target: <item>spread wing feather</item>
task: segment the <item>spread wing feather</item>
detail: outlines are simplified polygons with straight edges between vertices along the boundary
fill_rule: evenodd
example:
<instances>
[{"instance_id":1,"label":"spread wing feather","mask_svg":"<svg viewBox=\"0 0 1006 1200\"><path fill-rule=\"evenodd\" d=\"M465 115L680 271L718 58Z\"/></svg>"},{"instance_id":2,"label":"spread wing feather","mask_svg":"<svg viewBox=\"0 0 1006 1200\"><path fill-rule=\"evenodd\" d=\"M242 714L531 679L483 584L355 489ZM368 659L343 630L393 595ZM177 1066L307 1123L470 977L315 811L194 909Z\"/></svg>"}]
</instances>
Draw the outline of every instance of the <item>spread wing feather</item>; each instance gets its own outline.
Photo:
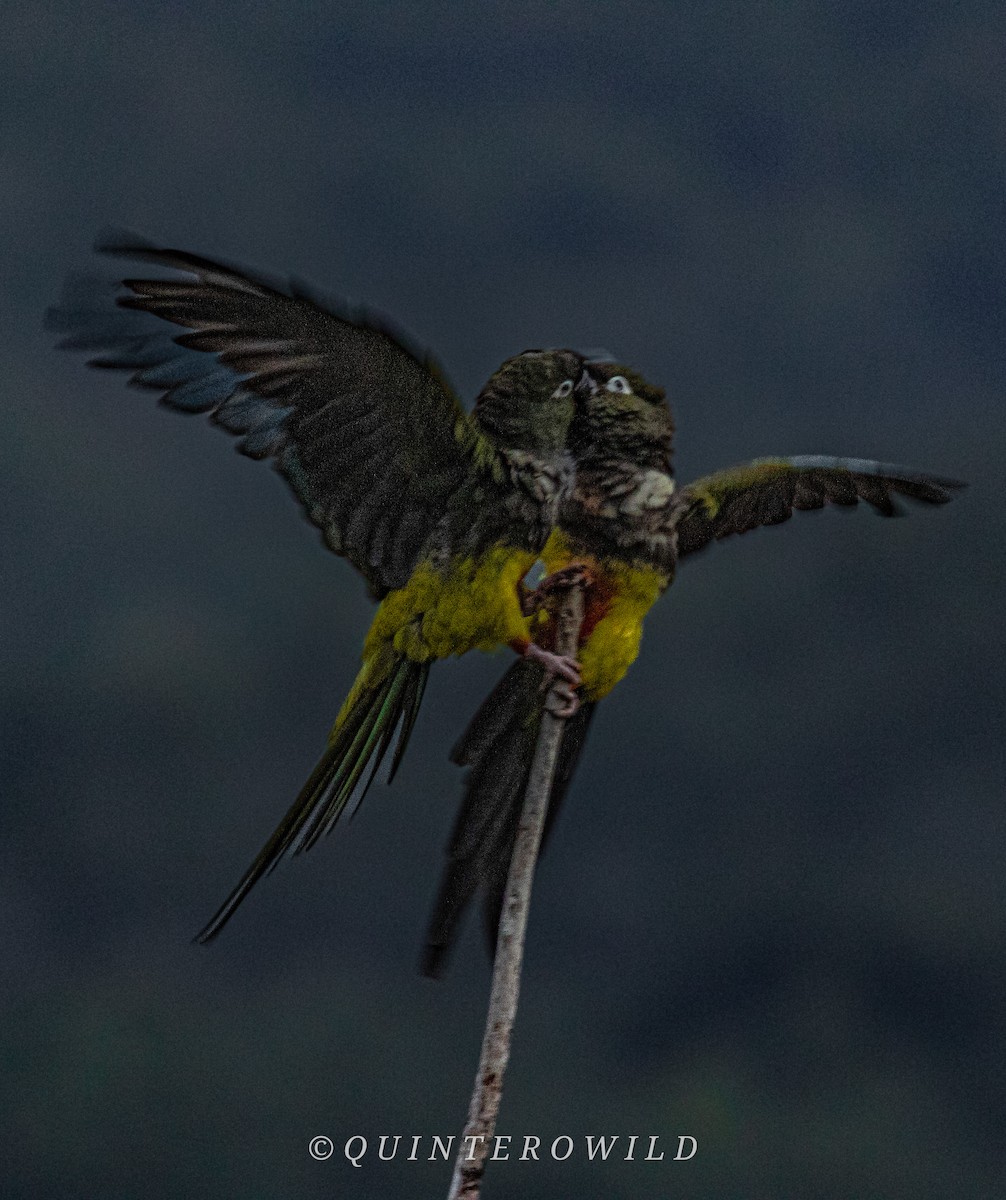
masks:
<instances>
[{"instance_id":1,"label":"spread wing feather","mask_svg":"<svg viewBox=\"0 0 1006 1200\"><path fill-rule=\"evenodd\" d=\"M91 275L68 279L61 303L47 313L47 328L65 335L59 345L91 353L91 365L130 372L130 383L160 392L163 403L182 411L208 414L213 422L239 438L238 450L254 458L271 458L333 550L350 558L379 595L405 583L451 496L477 463L491 470L494 454L460 404L437 365L375 315L345 310L298 282L288 285L187 253L156 247L132 235L113 235L95 245L99 252L153 264L175 274L169 277L124 279L115 290ZM184 328L175 335L162 322Z\"/></svg>"},{"instance_id":2,"label":"spread wing feather","mask_svg":"<svg viewBox=\"0 0 1006 1200\"><path fill-rule=\"evenodd\" d=\"M671 516L677 530L679 558L733 533L743 533L760 526L780 523L790 518L794 510L811 510L830 504L850 506L864 500L883 516L897 516L896 495L931 504L945 504L964 483L867 460L807 456L775 459L762 459L701 478L678 493Z\"/></svg>"}]
</instances>

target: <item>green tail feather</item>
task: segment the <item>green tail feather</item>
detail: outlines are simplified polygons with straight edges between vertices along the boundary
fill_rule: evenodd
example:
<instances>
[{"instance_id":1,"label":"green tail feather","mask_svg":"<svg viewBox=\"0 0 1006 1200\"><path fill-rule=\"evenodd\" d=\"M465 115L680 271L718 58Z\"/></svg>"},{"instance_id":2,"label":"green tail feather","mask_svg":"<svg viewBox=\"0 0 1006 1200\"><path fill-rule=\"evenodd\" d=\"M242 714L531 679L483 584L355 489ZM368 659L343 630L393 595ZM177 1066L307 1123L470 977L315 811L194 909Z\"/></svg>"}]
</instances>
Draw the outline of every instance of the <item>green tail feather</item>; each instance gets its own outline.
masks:
<instances>
[{"instance_id":1,"label":"green tail feather","mask_svg":"<svg viewBox=\"0 0 1006 1200\"><path fill-rule=\"evenodd\" d=\"M259 878L273 870L286 853L298 854L311 848L318 839L333 828L369 767L370 772L353 815L357 812L398 730L391 775L397 770L415 723L429 671L429 663L418 663L404 657L394 657L376 680L370 680L363 672L354 687L355 697L325 751L287 813L231 894L195 940L205 944L216 938Z\"/></svg>"},{"instance_id":2,"label":"green tail feather","mask_svg":"<svg viewBox=\"0 0 1006 1200\"><path fill-rule=\"evenodd\" d=\"M399 738L389 771L388 780L389 784L394 778L400 765L420 708L428 678L429 669L427 665L423 670L411 673L407 682L402 707L404 715ZM363 796L360 801L362 805Z\"/></svg>"}]
</instances>

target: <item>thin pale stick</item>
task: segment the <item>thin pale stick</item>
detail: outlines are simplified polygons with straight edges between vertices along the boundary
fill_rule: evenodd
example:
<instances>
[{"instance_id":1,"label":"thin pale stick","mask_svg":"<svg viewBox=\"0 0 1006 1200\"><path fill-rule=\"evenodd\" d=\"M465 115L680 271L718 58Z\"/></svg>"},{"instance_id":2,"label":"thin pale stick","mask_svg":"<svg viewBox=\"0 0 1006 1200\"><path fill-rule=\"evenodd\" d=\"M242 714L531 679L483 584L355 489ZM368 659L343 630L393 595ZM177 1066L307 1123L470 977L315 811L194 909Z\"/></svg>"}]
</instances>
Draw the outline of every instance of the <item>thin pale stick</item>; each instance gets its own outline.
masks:
<instances>
[{"instance_id":1,"label":"thin pale stick","mask_svg":"<svg viewBox=\"0 0 1006 1200\"><path fill-rule=\"evenodd\" d=\"M534 873L565 719L555 716L552 707L563 705L554 681L545 703L509 873L501 918L484 1039L466 1126L455 1165L448 1200L474 1200L478 1197L501 1101L503 1077L509 1056L511 1035L517 1009L524 944ZM566 591L559 608L556 652L576 658L584 609L582 586L576 583Z\"/></svg>"}]
</instances>

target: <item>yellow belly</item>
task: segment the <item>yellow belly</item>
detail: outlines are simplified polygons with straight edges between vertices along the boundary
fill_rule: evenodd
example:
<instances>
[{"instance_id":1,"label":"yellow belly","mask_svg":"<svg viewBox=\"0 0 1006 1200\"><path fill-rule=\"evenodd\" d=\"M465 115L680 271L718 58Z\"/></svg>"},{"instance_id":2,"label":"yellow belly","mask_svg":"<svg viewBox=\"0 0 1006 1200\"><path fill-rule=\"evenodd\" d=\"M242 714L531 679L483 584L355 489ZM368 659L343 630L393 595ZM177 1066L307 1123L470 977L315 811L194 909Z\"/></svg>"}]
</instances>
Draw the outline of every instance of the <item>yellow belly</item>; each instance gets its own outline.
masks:
<instances>
[{"instance_id":1,"label":"yellow belly","mask_svg":"<svg viewBox=\"0 0 1006 1200\"><path fill-rule=\"evenodd\" d=\"M582 670L583 696L591 701L601 699L620 681L639 653L644 616L669 583L668 575L648 567L635 566L615 558L590 556L570 545L562 533L556 530L551 536L542 556L549 574L577 562L582 562L589 568L594 578L593 586L586 592L585 633L578 655Z\"/></svg>"},{"instance_id":2,"label":"yellow belly","mask_svg":"<svg viewBox=\"0 0 1006 1200\"><path fill-rule=\"evenodd\" d=\"M527 619L521 614L518 585L535 560L535 554L500 545L478 559L468 558L452 562L443 571L421 564L404 587L388 594L381 604L366 638L363 657L368 660L383 646L390 644L396 652L420 662L462 654L472 649L490 650L516 639L530 637Z\"/></svg>"},{"instance_id":3,"label":"yellow belly","mask_svg":"<svg viewBox=\"0 0 1006 1200\"><path fill-rule=\"evenodd\" d=\"M404 587L389 593L379 606L364 643L362 667L336 719L330 736L334 737L362 694L393 670L397 657L403 655L417 662L428 662L477 649L488 651L516 639L531 639L528 622L521 612L518 585L535 561L534 554L499 545L479 559L468 558L450 563L442 570L421 564Z\"/></svg>"}]
</instances>

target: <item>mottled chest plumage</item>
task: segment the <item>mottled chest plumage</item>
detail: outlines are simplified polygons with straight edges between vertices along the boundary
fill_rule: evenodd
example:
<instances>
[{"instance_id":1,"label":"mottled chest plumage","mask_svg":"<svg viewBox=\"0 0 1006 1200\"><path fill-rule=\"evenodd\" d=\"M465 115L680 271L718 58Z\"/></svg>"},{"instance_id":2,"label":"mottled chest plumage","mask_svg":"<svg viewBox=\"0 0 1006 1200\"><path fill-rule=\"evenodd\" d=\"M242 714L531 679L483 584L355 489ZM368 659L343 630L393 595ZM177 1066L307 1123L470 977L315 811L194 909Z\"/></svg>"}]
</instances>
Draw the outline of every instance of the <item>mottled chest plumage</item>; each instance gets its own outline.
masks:
<instances>
[{"instance_id":1,"label":"mottled chest plumage","mask_svg":"<svg viewBox=\"0 0 1006 1200\"><path fill-rule=\"evenodd\" d=\"M618 460L581 465L573 490L560 507L558 527L549 540L542 555L548 572L581 562L589 572L579 654L585 697L596 700L609 691L624 674L638 653L644 615L672 580L676 558L676 534L670 517L674 500L674 480L668 471Z\"/></svg>"},{"instance_id":2,"label":"mottled chest plumage","mask_svg":"<svg viewBox=\"0 0 1006 1200\"><path fill-rule=\"evenodd\" d=\"M597 558L610 558L666 575L666 587L673 575L676 559L676 533L670 517L674 500L674 479L668 472L650 468L639 468L630 463L611 462L580 470L573 492L560 508L559 525L570 547Z\"/></svg>"},{"instance_id":3,"label":"mottled chest plumage","mask_svg":"<svg viewBox=\"0 0 1006 1200\"><path fill-rule=\"evenodd\" d=\"M572 493L574 473L572 461L567 454L544 459L522 451L508 450L501 454L493 472L474 480L455 494L450 507L431 538L428 558L435 564L444 563L451 557L477 553L488 546L503 545L538 555L559 519L561 506Z\"/></svg>"}]
</instances>

